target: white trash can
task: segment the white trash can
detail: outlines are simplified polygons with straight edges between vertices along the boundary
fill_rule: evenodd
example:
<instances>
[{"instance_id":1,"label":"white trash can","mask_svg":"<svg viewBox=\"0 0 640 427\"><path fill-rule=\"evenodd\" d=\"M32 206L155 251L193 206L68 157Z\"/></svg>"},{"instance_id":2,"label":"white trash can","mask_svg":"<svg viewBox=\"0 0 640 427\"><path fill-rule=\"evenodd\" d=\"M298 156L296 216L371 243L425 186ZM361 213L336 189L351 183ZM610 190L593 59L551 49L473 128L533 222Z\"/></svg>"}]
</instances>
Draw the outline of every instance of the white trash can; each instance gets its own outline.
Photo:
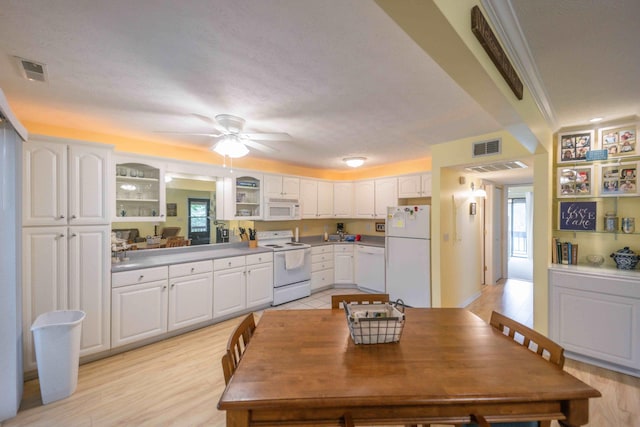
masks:
<instances>
[{"instance_id":1,"label":"white trash can","mask_svg":"<svg viewBox=\"0 0 640 427\"><path fill-rule=\"evenodd\" d=\"M62 310L44 313L37 317L31 328L34 339L37 366L42 400L44 405L67 397L75 391L77 384L82 321L86 314L82 311Z\"/></svg>"}]
</instances>

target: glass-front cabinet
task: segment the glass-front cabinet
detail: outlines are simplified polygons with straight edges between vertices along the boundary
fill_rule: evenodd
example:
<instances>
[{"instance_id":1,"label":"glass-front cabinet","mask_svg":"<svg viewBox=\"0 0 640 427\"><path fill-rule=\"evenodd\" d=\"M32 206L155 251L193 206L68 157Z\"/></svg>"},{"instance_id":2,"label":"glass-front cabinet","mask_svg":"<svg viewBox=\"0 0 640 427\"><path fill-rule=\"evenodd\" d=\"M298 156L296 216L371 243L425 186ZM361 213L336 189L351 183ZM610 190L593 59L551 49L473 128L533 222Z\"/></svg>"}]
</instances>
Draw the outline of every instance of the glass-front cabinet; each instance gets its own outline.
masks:
<instances>
[{"instance_id":1,"label":"glass-front cabinet","mask_svg":"<svg viewBox=\"0 0 640 427\"><path fill-rule=\"evenodd\" d=\"M117 160L115 167L115 214L114 221L123 222L146 221L164 221L166 214L164 173L163 167L146 163L131 162L124 160Z\"/></svg>"},{"instance_id":2,"label":"glass-front cabinet","mask_svg":"<svg viewBox=\"0 0 640 427\"><path fill-rule=\"evenodd\" d=\"M217 202L217 214L221 219L228 220L251 220L262 219L262 176L254 175L245 175L234 177L226 177L222 180L217 180L217 189L218 193Z\"/></svg>"}]
</instances>

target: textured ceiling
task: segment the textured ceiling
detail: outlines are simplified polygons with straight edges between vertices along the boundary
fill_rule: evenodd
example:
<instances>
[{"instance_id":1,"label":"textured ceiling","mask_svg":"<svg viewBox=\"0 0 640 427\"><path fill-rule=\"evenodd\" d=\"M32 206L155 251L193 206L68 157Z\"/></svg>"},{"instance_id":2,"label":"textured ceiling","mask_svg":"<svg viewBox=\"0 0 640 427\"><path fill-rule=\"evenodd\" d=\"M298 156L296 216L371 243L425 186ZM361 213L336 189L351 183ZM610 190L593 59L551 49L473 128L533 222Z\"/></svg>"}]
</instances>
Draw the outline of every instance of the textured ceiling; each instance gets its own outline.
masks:
<instances>
[{"instance_id":1,"label":"textured ceiling","mask_svg":"<svg viewBox=\"0 0 640 427\"><path fill-rule=\"evenodd\" d=\"M239 115L247 120L246 130L290 133L292 141L263 143L279 150L272 158L305 166L343 169L342 157L353 155L369 157L368 166L429 156L431 144L498 130L499 125L454 83L373 1L250 0L200 1L115 0L94 2L28 0L4 3L0 13L0 84L19 119L167 143L191 144L206 147L212 143L209 137L166 135L157 131L212 132L208 119L222 113ZM12 55L47 63L48 84L29 82L21 78ZM265 153L252 151L251 156L268 157Z\"/></svg>"},{"instance_id":2,"label":"textured ceiling","mask_svg":"<svg viewBox=\"0 0 640 427\"><path fill-rule=\"evenodd\" d=\"M212 142L209 137L168 135L161 131L212 132L210 119L221 112L245 117L248 131L287 132L293 141L263 143L280 151L272 155L252 150L251 156L276 159L298 165L334 169L345 168L340 159L352 155L369 157L368 166L430 156L429 145L498 130L499 124L447 76L372 0L191 0L183 3L170 0L119 0L84 2L73 0L3 1L0 10L0 84L19 120L165 143L208 147ZM640 57L637 53L639 0L511 0L508 4L515 13L535 63L541 84L541 96L548 99L552 129L581 123L598 114L608 119L638 114ZM21 77L14 55L47 63L48 83L33 83Z\"/></svg>"}]
</instances>

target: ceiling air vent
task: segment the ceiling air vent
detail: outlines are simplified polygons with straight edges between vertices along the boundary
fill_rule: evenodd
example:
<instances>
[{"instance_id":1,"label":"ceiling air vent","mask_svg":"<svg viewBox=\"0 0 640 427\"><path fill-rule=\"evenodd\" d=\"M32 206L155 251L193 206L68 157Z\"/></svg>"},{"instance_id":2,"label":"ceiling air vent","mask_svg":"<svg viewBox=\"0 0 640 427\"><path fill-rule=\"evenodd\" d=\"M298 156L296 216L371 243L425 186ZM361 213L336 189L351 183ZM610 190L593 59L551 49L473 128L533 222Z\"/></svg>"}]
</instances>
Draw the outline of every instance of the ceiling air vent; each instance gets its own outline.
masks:
<instances>
[{"instance_id":1,"label":"ceiling air vent","mask_svg":"<svg viewBox=\"0 0 640 427\"><path fill-rule=\"evenodd\" d=\"M473 143L473 157L485 156L488 155L499 154L501 151L501 139L492 140L483 142Z\"/></svg>"},{"instance_id":2,"label":"ceiling air vent","mask_svg":"<svg viewBox=\"0 0 640 427\"><path fill-rule=\"evenodd\" d=\"M508 161L506 162L471 166L464 169L470 172L481 173L504 171L515 169L527 168L528 166L524 163L520 161Z\"/></svg>"},{"instance_id":3,"label":"ceiling air vent","mask_svg":"<svg viewBox=\"0 0 640 427\"><path fill-rule=\"evenodd\" d=\"M32 81L46 82L46 65L38 62L22 58L16 58L19 62L22 73L25 78Z\"/></svg>"}]
</instances>

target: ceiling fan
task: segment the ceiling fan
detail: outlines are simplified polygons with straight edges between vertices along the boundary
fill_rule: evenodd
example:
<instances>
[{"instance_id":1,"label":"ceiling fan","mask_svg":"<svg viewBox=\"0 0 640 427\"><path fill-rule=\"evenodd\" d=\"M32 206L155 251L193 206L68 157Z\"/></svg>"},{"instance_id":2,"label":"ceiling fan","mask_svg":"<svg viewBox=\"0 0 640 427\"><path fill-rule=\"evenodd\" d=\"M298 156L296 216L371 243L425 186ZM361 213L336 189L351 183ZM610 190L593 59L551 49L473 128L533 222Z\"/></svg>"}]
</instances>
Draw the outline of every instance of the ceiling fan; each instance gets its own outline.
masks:
<instances>
[{"instance_id":1,"label":"ceiling fan","mask_svg":"<svg viewBox=\"0 0 640 427\"><path fill-rule=\"evenodd\" d=\"M255 140L278 141L284 141L291 140L291 135L284 133L242 132L246 121L242 118L237 116L226 114L219 114L213 119L204 116L196 115L211 124L218 133L168 132L171 133L179 133L187 135L197 135L210 136L218 139L216 143L210 147L212 150L225 157L236 158L243 157L249 153L248 147L265 152L273 153L279 151L275 149L255 141Z\"/></svg>"}]
</instances>

